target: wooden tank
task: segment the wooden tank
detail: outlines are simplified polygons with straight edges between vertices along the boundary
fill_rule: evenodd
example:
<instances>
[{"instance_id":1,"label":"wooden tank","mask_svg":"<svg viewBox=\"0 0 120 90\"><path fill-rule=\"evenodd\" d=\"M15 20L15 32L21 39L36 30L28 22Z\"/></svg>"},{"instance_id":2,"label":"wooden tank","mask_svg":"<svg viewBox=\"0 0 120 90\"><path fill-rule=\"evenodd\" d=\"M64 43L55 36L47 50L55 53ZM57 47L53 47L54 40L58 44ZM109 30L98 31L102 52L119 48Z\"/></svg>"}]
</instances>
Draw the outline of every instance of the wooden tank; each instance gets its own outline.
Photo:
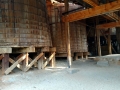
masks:
<instances>
[{"instance_id":1,"label":"wooden tank","mask_svg":"<svg viewBox=\"0 0 120 90\"><path fill-rule=\"evenodd\" d=\"M46 3L45 0L0 0L0 47L26 47L33 46L38 47L51 46L51 41L50 32L48 28L47 17Z\"/></svg>"},{"instance_id":2,"label":"wooden tank","mask_svg":"<svg viewBox=\"0 0 120 90\"><path fill-rule=\"evenodd\" d=\"M49 19L51 31L53 46L56 47L57 51L55 52L60 53L67 53L67 30L65 30L65 23L61 21L61 15L62 17L61 13L62 14L61 8L52 6L48 8ZM72 22L69 24L70 30L70 37L71 49L72 53L83 52L88 52L87 39L86 31L86 27L83 22L82 24L80 21L75 21L77 22Z\"/></svg>"}]
</instances>

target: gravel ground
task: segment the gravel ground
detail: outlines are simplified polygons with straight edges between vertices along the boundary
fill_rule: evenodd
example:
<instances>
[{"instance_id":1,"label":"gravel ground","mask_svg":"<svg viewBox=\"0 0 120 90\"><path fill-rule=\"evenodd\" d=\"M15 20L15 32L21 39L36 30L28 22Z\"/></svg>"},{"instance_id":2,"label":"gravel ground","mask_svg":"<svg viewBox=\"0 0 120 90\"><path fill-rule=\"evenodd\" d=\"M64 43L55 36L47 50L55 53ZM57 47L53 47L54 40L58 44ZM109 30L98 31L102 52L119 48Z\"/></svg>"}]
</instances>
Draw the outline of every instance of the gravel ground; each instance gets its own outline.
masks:
<instances>
[{"instance_id":1,"label":"gravel ground","mask_svg":"<svg viewBox=\"0 0 120 90\"><path fill-rule=\"evenodd\" d=\"M56 65L57 67L55 68L51 68L49 67L44 70L33 69L25 73L26 72L18 71L19 70L13 71L16 73L11 73L10 75L2 76L0 76L0 90L120 90L120 67L119 65L105 66L106 67L97 66L96 62L91 60L84 62L80 60L76 61L73 61L73 64L71 69L67 68L67 61L65 60L58 60Z\"/></svg>"}]
</instances>

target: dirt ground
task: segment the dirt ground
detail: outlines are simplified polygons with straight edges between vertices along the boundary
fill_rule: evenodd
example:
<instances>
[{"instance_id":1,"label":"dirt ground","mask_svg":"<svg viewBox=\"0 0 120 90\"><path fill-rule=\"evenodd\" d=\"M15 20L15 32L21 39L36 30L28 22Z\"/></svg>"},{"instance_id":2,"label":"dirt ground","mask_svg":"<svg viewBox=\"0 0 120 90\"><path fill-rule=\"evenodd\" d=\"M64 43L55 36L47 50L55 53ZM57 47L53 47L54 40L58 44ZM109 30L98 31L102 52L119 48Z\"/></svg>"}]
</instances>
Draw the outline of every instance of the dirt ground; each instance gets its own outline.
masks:
<instances>
[{"instance_id":1,"label":"dirt ground","mask_svg":"<svg viewBox=\"0 0 120 90\"><path fill-rule=\"evenodd\" d=\"M95 61L91 60L89 60L85 62L79 60L77 61L73 61L73 64L71 69L67 68L67 61L65 60L57 60L56 68L53 68L55 69L49 67L44 70L39 70L36 68L31 70L27 72L26 73L16 69L13 74L12 72L10 75L0 76L0 90L120 90L120 66L118 65L107 66L103 67L104 66L98 66Z\"/></svg>"}]
</instances>

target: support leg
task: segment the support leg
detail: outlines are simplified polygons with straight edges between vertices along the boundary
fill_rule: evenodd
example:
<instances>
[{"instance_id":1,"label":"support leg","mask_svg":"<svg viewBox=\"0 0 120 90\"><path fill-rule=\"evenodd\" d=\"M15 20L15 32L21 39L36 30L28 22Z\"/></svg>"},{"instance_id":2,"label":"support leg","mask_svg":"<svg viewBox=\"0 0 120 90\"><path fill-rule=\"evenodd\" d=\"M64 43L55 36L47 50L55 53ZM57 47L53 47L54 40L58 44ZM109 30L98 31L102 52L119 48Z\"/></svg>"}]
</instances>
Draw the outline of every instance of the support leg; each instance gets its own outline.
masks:
<instances>
[{"instance_id":1,"label":"support leg","mask_svg":"<svg viewBox=\"0 0 120 90\"><path fill-rule=\"evenodd\" d=\"M4 56L2 60L2 73L3 75L8 67L9 69L9 54L4 54Z\"/></svg>"}]
</instances>

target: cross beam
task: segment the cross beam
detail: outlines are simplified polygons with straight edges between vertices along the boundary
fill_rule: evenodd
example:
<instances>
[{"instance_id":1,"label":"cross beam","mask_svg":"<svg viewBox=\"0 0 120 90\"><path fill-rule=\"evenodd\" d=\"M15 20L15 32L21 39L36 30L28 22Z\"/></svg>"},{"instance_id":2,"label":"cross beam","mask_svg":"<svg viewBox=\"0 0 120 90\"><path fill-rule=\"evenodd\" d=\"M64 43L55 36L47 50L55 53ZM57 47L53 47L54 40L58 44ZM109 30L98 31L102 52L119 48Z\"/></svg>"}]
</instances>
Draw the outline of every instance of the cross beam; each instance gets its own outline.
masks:
<instances>
[{"instance_id":1,"label":"cross beam","mask_svg":"<svg viewBox=\"0 0 120 90\"><path fill-rule=\"evenodd\" d=\"M119 17L118 15L113 12L112 13L108 13L104 15L102 15L103 17L109 19L109 20L113 20L118 21ZM82 0L85 2L94 7L99 6L98 4L99 3L92 0Z\"/></svg>"}]
</instances>

